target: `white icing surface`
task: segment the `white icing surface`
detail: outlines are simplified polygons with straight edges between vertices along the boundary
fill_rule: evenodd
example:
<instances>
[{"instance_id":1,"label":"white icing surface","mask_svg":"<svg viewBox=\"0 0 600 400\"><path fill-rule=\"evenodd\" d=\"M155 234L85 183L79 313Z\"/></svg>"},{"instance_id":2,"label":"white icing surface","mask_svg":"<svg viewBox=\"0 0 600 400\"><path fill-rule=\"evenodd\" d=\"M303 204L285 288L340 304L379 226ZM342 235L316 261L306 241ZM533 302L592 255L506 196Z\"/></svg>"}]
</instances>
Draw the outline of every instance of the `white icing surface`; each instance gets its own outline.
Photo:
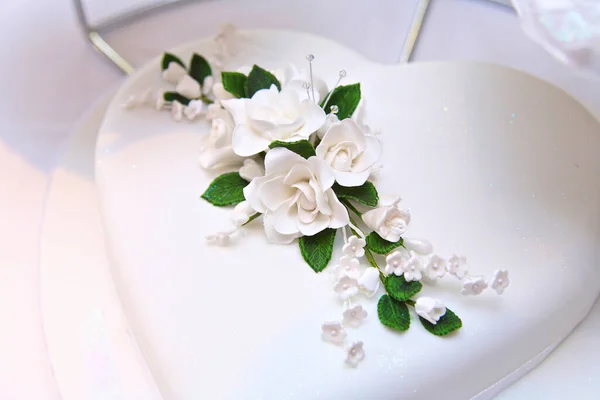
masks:
<instances>
[{"instance_id":1,"label":"white icing surface","mask_svg":"<svg viewBox=\"0 0 600 400\"><path fill-rule=\"evenodd\" d=\"M410 331L397 334L380 325L376 315L377 296L359 301L370 316L357 328L347 328L347 345L362 340L366 357L355 369L345 366L346 351L320 339L323 321L341 320L343 309L331 288L333 278L327 271L317 275L303 263L296 245L268 245L259 223L253 223L246 236L224 248L207 246L203 238L228 223L228 213L198 199L213 176L196 166L198 142L211 126L202 122L174 123L167 112L157 113L149 109L124 110L119 106L131 95L149 87L168 87L161 80L157 59L125 83L109 110L99 135L97 175L114 277L136 337L165 399L364 399L445 399L486 398L485 390L564 338L587 313L600 289L600 272L595 264L599 234L600 160L595 153L600 146L599 125L581 106L558 89L525 74L497 66L468 63L427 63L400 67L376 65L327 40L304 34L262 31L243 34L229 69L256 62L268 68L304 61L305 54L314 53L318 75L336 80L339 68L348 70L347 83L360 80L371 124L382 129L384 167L376 183L381 193L401 195L413 215L408 237L428 237L439 255L467 254L472 269L489 277L495 269L510 269L511 284L502 298L490 290L476 298L461 296L459 281L446 280L423 290L422 295L438 298L462 318L464 326L458 334L443 339L428 334L414 318ZM192 51L209 54L211 41L200 41L173 51L186 59Z\"/></svg>"}]
</instances>

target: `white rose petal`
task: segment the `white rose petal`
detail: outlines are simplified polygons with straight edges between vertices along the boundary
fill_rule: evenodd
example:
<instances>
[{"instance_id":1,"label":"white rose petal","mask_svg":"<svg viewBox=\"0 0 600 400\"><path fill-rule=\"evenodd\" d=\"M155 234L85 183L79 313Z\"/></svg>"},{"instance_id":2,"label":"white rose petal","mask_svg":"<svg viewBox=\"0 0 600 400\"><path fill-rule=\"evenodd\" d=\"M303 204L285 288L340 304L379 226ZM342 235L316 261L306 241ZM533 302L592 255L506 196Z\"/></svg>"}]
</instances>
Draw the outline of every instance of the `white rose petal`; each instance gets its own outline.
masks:
<instances>
[{"instance_id":1,"label":"white rose petal","mask_svg":"<svg viewBox=\"0 0 600 400\"><path fill-rule=\"evenodd\" d=\"M185 75L178 83L175 89L176 92L189 99L195 99L201 97L201 88L199 83L189 75Z\"/></svg>"},{"instance_id":2,"label":"white rose petal","mask_svg":"<svg viewBox=\"0 0 600 400\"><path fill-rule=\"evenodd\" d=\"M360 289L369 297L373 296L378 290L380 286L380 281L379 270L373 267L370 267L366 269L358 280L358 284Z\"/></svg>"},{"instance_id":3,"label":"white rose petal","mask_svg":"<svg viewBox=\"0 0 600 400\"><path fill-rule=\"evenodd\" d=\"M264 176L265 172L264 167L253 159L245 159L243 165L239 171L240 176L244 179L250 182L253 179L259 177Z\"/></svg>"},{"instance_id":4,"label":"white rose petal","mask_svg":"<svg viewBox=\"0 0 600 400\"><path fill-rule=\"evenodd\" d=\"M440 300L428 297L421 297L417 299L414 307L417 314L431 323L435 325L439 320L446 312L446 307Z\"/></svg>"},{"instance_id":5,"label":"white rose petal","mask_svg":"<svg viewBox=\"0 0 600 400\"><path fill-rule=\"evenodd\" d=\"M204 168L210 169L225 166L241 164L242 158L236 155L232 149L232 134L234 127L233 117L224 109L213 110L212 126L210 134L204 136L201 140L199 156L199 164Z\"/></svg>"},{"instance_id":6,"label":"white rose petal","mask_svg":"<svg viewBox=\"0 0 600 400\"><path fill-rule=\"evenodd\" d=\"M338 123L332 125L325 135L316 149L317 156L325 160L333 170L335 175L336 180L340 185L350 187L360 186L365 183L368 178L375 163L379 160L381 153L381 145L378 139L372 136L366 136L352 119L346 119Z\"/></svg>"},{"instance_id":7,"label":"white rose petal","mask_svg":"<svg viewBox=\"0 0 600 400\"><path fill-rule=\"evenodd\" d=\"M187 75L186 69L178 63L171 61L168 66L167 69L163 70L162 75L163 79L173 84L177 84L183 77Z\"/></svg>"},{"instance_id":8,"label":"white rose petal","mask_svg":"<svg viewBox=\"0 0 600 400\"><path fill-rule=\"evenodd\" d=\"M468 277L463 284L463 288L461 292L464 295L478 295L482 293L488 286L485 280L481 277Z\"/></svg>"},{"instance_id":9,"label":"white rose petal","mask_svg":"<svg viewBox=\"0 0 600 400\"><path fill-rule=\"evenodd\" d=\"M294 65L290 65L284 70L280 70L274 71L274 74L282 84L282 88L295 90L298 94L301 100L308 99L307 95L307 91L304 85L311 82L310 71L305 69L299 71ZM328 89L324 80L318 77L313 75L312 80L315 88L308 88L312 101L318 104L325 98L328 93ZM312 99L312 98L313 91L316 98Z\"/></svg>"},{"instance_id":10,"label":"white rose petal","mask_svg":"<svg viewBox=\"0 0 600 400\"><path fill-rule=\"evenodd\" d=\"M380 206L366 212L362 215L362 219L366 226L373 230L384 239L393 243L398 242L407 229L411 219L410 213L408 211L398 208L397 203L385 206Z\"/></svg>"},{"instance_id":11,"label":"white rose petal","mask_svg":"<svg viewBox=\"0 0 600 400\"><path fill-rule=\"evenodd\" d=\"M350 326L355 328L358 327L367 316L368 315L361 305L356 305L347 309L343 313L343 321L344 325Z\"/></svg>"},{"instance_id":12,"label":"white rose petal","mask_svg":"<svg viewBox=\"0 0 600 400\"><path fill-rule=\"evenodd\" d=\"M325 119L325 113L318 105L307 99L301 102L296 91L284 88L280 93L273 84L270 89L258 90L251 99L234 99L221 101L222 105L231 112L234 118L236 125L233 135L233 148L237 155L248 157L267 150L271 142L276 140L290 142L308 139L310 135L321 127Z\"/></svg>"},{"instance_id":13,"label":"white rose petal","mask_svg":"<svg viewBox=\"0 0 600 400\"><path fill-rule=\"evenodd\" d=\"M327 131L335 124L339 123L340 122L336 114L332 113L328 113L326 117L324 124L317 131L317 135L319 139L322 139Z\"/></svg>"},{"instance_id":14,"label":"white rose petal","mask_svg":"<svg viewBox=\"0 0 600 400\"><path fill-rule=\"evenodd\" d=\"M244 201L236 205L231 215L232 222L235 226L240 227L249 221L249 219L252 215L256 213L247 201Z\"/></svg>"},{"instance_id":15,"label":"white rose petal","mask_svg":"<svg viewBox=\"0 0 600 400\"><path fill-rule=\"evenodd\" d=\"M256 211L262 213L265 231L268 241L275 243L289 243L299 236L312 236L327 228L340 228L349 224L349 216L347 210L340 202L332 189L334 181L333 173L323 161L316 157L310 157L308 160L285 148L270 149L265 158L265 176L255 178L244 189L245 197Z\"/></svg>"},{"instance_id":16,"label":"white rose petal","mask_svg":"<svg viewBox=\"0 0 600 400\"><path fill-rule=\"evenodd\" d=\"M509 283L508 270L496 270L493 275L490 285L491 288L495 290L499 295L503 294L504 290L508 287Z\"/></svg>"}]
</instances>

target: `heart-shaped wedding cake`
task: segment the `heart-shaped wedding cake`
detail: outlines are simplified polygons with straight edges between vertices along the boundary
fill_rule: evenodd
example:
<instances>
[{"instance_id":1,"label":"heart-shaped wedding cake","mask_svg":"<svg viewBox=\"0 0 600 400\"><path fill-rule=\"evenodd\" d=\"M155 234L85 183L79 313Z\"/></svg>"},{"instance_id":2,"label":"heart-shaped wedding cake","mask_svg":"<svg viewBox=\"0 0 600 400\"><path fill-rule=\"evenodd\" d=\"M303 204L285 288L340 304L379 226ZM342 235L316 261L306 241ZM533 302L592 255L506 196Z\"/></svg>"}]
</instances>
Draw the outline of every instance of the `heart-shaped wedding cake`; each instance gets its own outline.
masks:
<instances>
[{"instance_id":1,"label":"heart-shaped wedding cake","mask_svg":"<svg viewBox=\"0 0 600 400\"><path fill-rule=\"evenodd\" d=\"M581 105L559 89L530 75L500 66L460 62L427 63L396 66L375 64L329 40L289 31L224 31L220 35L176 48L150 63L125 82L106 113L97 145L97 177L114 280L136 340L165 399L482 399L491 398L543 360L584 318L600 291L600 270L596 264L600 232L600 125Z\"/></svg>"}]
</instances>

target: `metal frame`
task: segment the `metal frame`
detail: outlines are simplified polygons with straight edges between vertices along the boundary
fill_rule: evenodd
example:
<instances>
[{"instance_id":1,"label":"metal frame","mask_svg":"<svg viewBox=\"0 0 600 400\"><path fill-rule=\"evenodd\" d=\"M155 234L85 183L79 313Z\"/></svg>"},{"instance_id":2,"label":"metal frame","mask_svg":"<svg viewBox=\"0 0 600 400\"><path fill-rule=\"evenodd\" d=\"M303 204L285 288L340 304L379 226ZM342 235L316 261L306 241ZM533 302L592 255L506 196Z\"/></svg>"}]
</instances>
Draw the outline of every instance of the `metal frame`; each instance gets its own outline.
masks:
<instances>
[{"instance_id":1,"label":"metal frame","mask_svg":"<svg viewBox=\"0 0 600 400\"><path fill-rule=\"evenodd\" d=\"M175 6L192 3L199 0L163 0L157 3L135 9L113 18L95 26L90 25L83 2L83 0L73 0L79 25L82 31L93 47L96 50L108 59L114 65L127 75L132 74L136 69L112 47L101 35L107 32L113 30L153 14ZM410 62L412 55L417 44L420 32L428 11L431 0L419 0L415 16L413 20L408 34L403 46L399 61L401 63ZM511 7L510 0L487 0L506 6Z\"/></svg>"}]
</instances>

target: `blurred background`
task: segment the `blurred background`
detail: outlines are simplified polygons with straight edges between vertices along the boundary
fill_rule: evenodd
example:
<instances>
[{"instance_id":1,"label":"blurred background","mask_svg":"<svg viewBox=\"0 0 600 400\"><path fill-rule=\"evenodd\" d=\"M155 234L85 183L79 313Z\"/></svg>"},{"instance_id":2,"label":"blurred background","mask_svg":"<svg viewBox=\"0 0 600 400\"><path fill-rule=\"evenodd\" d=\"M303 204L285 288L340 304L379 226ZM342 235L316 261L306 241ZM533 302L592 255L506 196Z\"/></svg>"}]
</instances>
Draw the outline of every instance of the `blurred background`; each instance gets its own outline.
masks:
<instances>
[{"instance_id":1,"label":"blurred background","mask_svg":"<svg viewBox=\"0 0 600 400\"><path fill-rule=\"evenodd\" d=\"M279 28L310 32L333 39L380 63L398 64L403 56L403 48L415 17L424 2L420 0L210 0L182 1L147 14L144 18L126 18L115 24L106 23L135 10L165 2L134 0L82 0L80 10L73 0L0 0L0 35L2 39L0 85L2 89L0 119L0 293L11 301L0 301L0 320L12 322L0 328L0 399L57 399L41 328L38 287L38 252L40 228L50 177L62 149L73 131L89 109L124 81L126 74L93 49L78 17L83 10L90 26L103 26L102 37L135 68L164 50L183 42L215 34L221 25L230 22L240 28ZM521 0L513 2L520 14L505 1L475 0L431 0L410 63L437 60L470 60L497 63L523 70L555 84L571 94L596 115L600 115L600 84L597 58L600 14L599 1L555 0Z\"/></svg>"}]
</instances>

